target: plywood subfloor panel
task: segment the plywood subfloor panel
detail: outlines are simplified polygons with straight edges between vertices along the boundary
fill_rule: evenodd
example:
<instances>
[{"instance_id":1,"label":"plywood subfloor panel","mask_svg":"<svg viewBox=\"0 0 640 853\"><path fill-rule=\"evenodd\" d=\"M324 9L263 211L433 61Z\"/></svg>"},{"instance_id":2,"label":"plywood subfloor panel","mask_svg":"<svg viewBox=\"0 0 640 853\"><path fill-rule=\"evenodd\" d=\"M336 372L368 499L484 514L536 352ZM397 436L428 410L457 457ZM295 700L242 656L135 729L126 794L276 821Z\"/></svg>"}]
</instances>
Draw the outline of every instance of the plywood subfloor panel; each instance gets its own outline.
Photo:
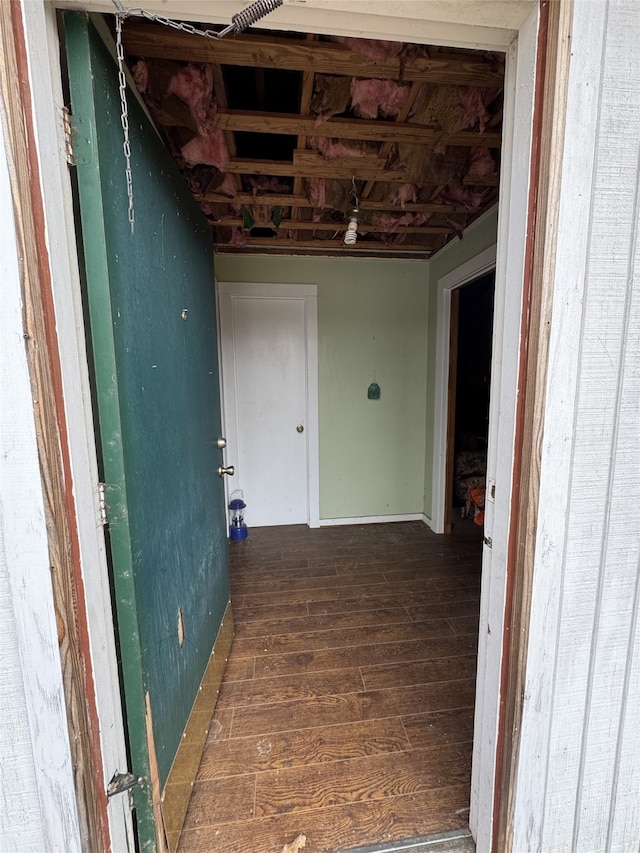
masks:
<instances>
[{"instance_id":1,"label":"plywood subfloor panel","mask_svg":"<svg viewBox=\"0 0 640 853\"><path fill-rule=\"evenodd\" d=\"M278 853L300 833L307 835L306 853L326 853L467 828L468 814L482 531L463 523L461 533L439 538L418 522L309 530L305 527L252 529L247 541L230 545L232 589L236 636L181 838L179 853Z\"/></svg>"}]
</instances>

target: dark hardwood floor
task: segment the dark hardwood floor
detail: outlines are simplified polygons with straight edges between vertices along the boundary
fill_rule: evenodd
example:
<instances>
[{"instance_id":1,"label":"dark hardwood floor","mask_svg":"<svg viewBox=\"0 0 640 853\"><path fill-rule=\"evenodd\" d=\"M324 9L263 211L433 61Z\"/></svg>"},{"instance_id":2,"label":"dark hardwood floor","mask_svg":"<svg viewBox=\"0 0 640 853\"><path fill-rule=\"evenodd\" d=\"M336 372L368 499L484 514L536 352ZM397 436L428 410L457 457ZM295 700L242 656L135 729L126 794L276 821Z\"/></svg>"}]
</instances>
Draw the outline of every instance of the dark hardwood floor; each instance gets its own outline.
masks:
<instances>
[{"instance_id":1,"label":"dark hardwood floor","mask_svg":"<svg viewBox=\"0 0 640 853\"><path fill-rule=\"evenodd\" d=\"M303 526L251 529L247 541L230 544L232 596L236 635L180 842L180 853L279 853L302 832L306 837L305 853L329 853L467 827L468 815L482 531L470 522L458 522L459 531L449 536L435 536L420 522L310 529Z\"/></svg>"}]
</instances>

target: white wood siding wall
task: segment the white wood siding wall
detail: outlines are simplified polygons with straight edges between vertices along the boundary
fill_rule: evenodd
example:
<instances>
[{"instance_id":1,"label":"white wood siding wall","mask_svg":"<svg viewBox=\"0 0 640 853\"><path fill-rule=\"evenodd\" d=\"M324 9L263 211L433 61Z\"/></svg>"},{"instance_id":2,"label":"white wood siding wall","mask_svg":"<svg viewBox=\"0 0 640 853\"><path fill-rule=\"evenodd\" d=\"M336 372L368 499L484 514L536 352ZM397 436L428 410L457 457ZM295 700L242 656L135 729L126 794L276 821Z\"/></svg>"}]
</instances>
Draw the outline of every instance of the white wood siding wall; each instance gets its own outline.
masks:
<instances>
[{"instance_id":1,"label":"white wood siding wall","mask_svg":"<svg viewBox=\"0 0 640 853\"><path fill-rule=\"evenodd\" d=\"M48 548L31 391L23 332L20 263L3 131L5 115L0 102L0 280L2 287L2 309L0 313L0 547L0 848L3 853L77 853L81 850L50 572Z\"/></svg>"},{"instance_id":2,"label":"white wood siding wall","mask_svg":"<svg viewBox=\"0 0 640 853\"><path fill-rule=\"evenodd\" d=\"M564 150L558 250L554 286L549 375L542 456L540 502L524 712L515 802L513 851L596 853L603 851L638 851L640 844L640 634L638 627L640 535L640 249L639 233L640 99L640 4L635 0L575 0L566 135Z\"/></svg>"}]
</instances>

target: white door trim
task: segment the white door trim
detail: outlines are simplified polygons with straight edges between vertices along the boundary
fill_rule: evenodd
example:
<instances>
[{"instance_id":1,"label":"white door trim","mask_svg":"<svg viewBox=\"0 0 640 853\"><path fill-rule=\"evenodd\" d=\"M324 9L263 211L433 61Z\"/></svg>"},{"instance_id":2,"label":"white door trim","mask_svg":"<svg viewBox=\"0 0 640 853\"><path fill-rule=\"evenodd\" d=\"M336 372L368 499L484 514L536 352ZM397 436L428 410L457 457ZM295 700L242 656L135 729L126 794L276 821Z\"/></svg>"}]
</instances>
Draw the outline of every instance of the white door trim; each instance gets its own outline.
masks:
<instances>
[{"instance_id":1,"label":"white door trim","mask_svg":"<svg viewBox=\"0 0 640 853\"><path fill-rule=\"evenodd\" d=\"M493 4L489 14L484 3L470 3L454 17L458 4L450 3L444 22L432 22L426 12L434 4L423 4L419 30L412 19L398 17L392 28L383 29L387 38L469 47L507 48L508 54L505 99L506 103L500 198L499 249L496 277L506 276L516 290L521 285L527 224L526 210L531 142L532 91L534 79L538 13L537 3L523 25L521 17L512 21L512 30L506 29L502 4ZM38 149L49 245L60 250L50 254L54 292L62 302L78 300L77 268L69 279L66 264L60 257L66 253L75 266L76 242L68 223L74 223L69 179L61 166L55 177L48 169L49 158L65 150L59 108L64 101L61 90L59 62L56 51L55 10L50 3L34 2L26 4L31 18L26 28L31 82L44 79L52 85L52 94L37 103ZM491 637L486 636L486 623L480 635L476 712L476 716L470 822L480 853L489 851L493 810L496 742L492 731L497 730L500 663L503 649L500 625L491 622ZM118 709L118 685L112 681L113 636L109 595L102 582L103 562L98 544L82 538L81 553L87 598L79 605L95 612L89 614L94 672L97 684L112 692L112 699L105 696L96 723L101 733L105 769L110 765L109 754L117 755L124 740L120 718L109 718L107 707ZM87 383L80 319L72 316L62 325L65 315L56 304L66 405L81 415L69 425L69 445L78 455L73 479L82 478L89 488L95 467L95 447L92 436L90 399L84 390ZM320 12L312 8L316 0L309 0L304 9L296 3L282 7L272 25L285 29L305 29L326 33L376 35L361 24L368 17L345 6L340 19L333 10L320 20ZM504 609L504 567L500 568L497 551L509 528L494 533L494 552L489 583L483 584L483 614L489 599L496 613ZM125 849L126 819L110 812L113 849ZM109 0L86 0L75 5L87 9L113 12ZM176 0L163 5L163 15L180 17ZM34 19L47 17L47 36L34 27ZM209 21L212 13L206 8L196 20ZM499 503L510 500L506 490L498 490ZM512 425L508 422L500 438L507 441ZM47 734L54 742L57 732L47 727ZM510 472L501 455L501 470ZM380 18L381 28L388 24L387 18ZM60 231L57 227L58 221L68 224ZM525 13L528 3L519 4ZM511 41L517 28L520 35Z\"/></svg>"},{"instance_id":2,"label":"white door trim","mask_svg":"<svg viewBox=\"0 0 640 853\"><path fill-rule=\"evenodd\" d=\"M487 467L487 484L495 484L495 499L488 488L485 506L485 535L491 544L483 546L483 553L471 793L470 827L480 853L491 850L495 801L496 751L500 714L501 678L503 654L509 654L504 635L507 554L512 512L511 504L515 442L515 418L519 398L518 377L525 269L525 252L529 213L529 197L539 11L536 5L507 53L504 98L504 116L496 266Z\"/></svg>"},{"instance_id":3,"label":"white door trim","mask_svg":"<svg viewBox=\"0 0 640 853\"><path fill-rule=\"evenodd\" d=\"M229 315L231 300L224 297L239 296L258 296L262 298L303 298L305 302L306 375L307 383L306 418L307 452L307 522L310 528L320 527L319 504L319 422L318 399L318 338L317 315L317 285L303 284L268 284L236 282L217 282L218 316L218 326L219 340L222 341L221 328L223 323L230 324L231 320ZM234 446L237 446L237 424L235 412L231 407L225 405L226 390L229 377L225 375L224 363L226 359L220 358L220 382L222 413L225 435L235 437Z\"/></svg>"},{"instance_id":4,"label":"white door trim","mask_svg":"<svg viewBox=\"0 0 640 853\"><path fill-rule=\"evenodd\" d=\"M437 281L438 294L436 338L436 357L433 468L431 526L434 533L444 533L444 527L446 491L445 485L447 452L448 386L450 343L451 292L496 268L496 243Z\"/></svg>"}]
</instances>

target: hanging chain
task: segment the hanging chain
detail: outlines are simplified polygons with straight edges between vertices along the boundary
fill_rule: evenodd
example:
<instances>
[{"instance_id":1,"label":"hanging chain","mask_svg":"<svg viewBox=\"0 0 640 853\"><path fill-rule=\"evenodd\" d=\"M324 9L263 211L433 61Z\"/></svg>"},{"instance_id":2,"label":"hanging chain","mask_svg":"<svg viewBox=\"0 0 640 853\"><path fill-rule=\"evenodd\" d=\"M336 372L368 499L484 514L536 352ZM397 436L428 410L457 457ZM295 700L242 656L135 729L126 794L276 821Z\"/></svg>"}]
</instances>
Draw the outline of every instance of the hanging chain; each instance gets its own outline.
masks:
<instances>
[{"instance_id":1,"label":"hanging chain","mask_svg":"<svg viewBox=\"0 0 640 853\"><path fill-rule=\"evenodd\" d=\"M128 111L126 92L126 79L124 69L124 51L122 41L122 25L125 15L118 13L116 17L116 47L118 66L118 75L121 112L121 122L124 136L123 149L125 160L125 172L128 202L128 218L133 236L135 226L135 218L131 161L131 150L129 134Z\"/></svg>"},{"instance_id":2,"label":"hanging chain","mask_svg":"<svg viewBox=\"0 0 640 853\"><path fill-rule=\"evenodd\" d=\"M125 19L130 16L137 16L188 34L218 40L230 32L239 33L281 5L284 0L257 0L246 9L232 17L232 23L221 32L209 29L203 30L184 22L177 21L145 11L141 8L125 9L121 0L112 0L116 10L115 17L119 91L121 108L121 121L124 137L123 145L128 203L128 218L132 234L134 233L135 219L131 162L131 152L128 117L128 109L126 93L127 85L125 73L124 50L122 40L122 26Z\"/></svg>"},{"instance_id":3,"label":"hanging chain","mask_svg":"<svg viewBox=\"0 0 640 853\"><path fill-rule=\"evenodd\" d=\"M207 38L219 40L221 34L214 30L203 30L184 22L177 21L158 15L149 12L141 8L124 9L120 3L119 12L123 17L136 16L169 27L173 29L193 35L198 35Z\"/></svg>"},{"instance_id":4,"label":"hanging chain","mask_svg":"<svg viewBox=\"0 0 640 853\"><path fill-rule=\"evenodd\" d=\"M192 35L199 35L206 38L218 39L221 34L212 30L201 30L188 23L180 22L156 15L139 8L125 10L121 2L114 0L117 10L115 18L117 63L121 114L120 118L124 136L123 149L125 160L125 170L128 204L128 220L133 235L135 226L135 218L131 161L131 152L128 117L128 107L126 93L127 85L125 73L124 50L122 39L122 26L125 19L130 16L138 16L146 19Z\"/></svg>"}]
</instances>

